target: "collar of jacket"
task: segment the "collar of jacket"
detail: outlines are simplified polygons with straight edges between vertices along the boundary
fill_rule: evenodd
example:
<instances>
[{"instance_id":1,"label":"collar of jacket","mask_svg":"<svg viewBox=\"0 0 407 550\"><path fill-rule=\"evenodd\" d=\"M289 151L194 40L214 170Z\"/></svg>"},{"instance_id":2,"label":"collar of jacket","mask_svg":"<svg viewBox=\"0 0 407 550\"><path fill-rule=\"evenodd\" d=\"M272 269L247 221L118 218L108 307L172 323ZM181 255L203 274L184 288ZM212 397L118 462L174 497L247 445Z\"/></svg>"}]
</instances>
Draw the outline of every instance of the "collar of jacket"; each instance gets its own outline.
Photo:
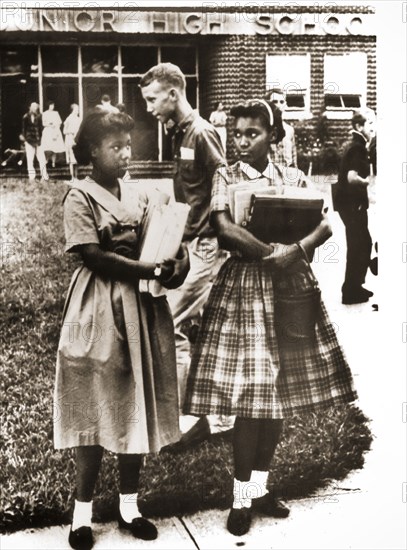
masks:
<instances>
[{"instance_id":1,"label":"collar of jacket","mask_svg":"<svg viewBox=\"0 0 407 550\"><path fill-rule=\"evenodd\" d=\"M353 139L356 141L358 141L367 147L369 143L367 139L366 139L364 135L356 130L352 130Z\"/></svg>"}]
</instances>

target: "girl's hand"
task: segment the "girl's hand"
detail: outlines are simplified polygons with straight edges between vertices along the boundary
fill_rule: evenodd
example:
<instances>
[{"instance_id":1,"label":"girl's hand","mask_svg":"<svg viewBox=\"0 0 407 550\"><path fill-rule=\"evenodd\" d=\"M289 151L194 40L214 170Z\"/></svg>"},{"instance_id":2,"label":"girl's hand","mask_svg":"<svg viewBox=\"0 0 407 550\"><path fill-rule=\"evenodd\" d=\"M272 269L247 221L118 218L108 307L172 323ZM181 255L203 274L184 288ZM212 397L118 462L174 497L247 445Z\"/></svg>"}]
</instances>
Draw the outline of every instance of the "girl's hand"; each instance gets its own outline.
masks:
<instances>
[{"instance_id":1,"label":"girl's hand","mask_svg":"<svg viewBox=\"0 0 407 550\"><path fill-rule=\"evenodd\" d=\"M190 268L189 255L188 250L185 244L181 244L180 248L175 259L166 260L161 264L163 269L164 265L172 268L170 274L165 274L163 270L161 275L158 280L164 286L169 289L175 289L182 285L188 273Z\"/></svg>"},{"instance_id":2,"label":"girl's hand","mask_svg":"<svg viewBox=\"0 0 407 550\"><path fill-rule=\"evenodd\" d=\"M278 243L270 243L270 255L263 257L263 261L269 262L273 267L282 269L287 267L296 261L302 256L302 252L297 244L289 244L289 245Z\"/></svg>"}]
</instances>

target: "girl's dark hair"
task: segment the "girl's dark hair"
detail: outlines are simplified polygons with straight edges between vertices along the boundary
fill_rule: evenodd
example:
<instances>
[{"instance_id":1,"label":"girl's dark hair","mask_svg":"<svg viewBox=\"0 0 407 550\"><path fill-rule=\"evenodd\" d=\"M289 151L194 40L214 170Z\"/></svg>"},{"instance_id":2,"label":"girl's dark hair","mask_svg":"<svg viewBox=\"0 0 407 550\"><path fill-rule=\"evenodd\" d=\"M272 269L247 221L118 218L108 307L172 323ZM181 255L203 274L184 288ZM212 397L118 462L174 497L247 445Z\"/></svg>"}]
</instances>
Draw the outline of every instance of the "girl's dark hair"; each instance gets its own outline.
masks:
<instances>
[{"instance_id":1,"label":"girl's dark hair","mask_svg":"<svg viewBox=\"0 0 407 550\"><path fill-rule=\"evenodd\" d=\"M274 104L262 99L253 99L237 105L231 109L230 113L234 118L243 117L259 118L267 130L272 133L272 143L279 143L285 136L285 132L282 120L282 114L279 108ZM271 124L271 118L270 113L272 113L273 119L273 124Z\"/></svg>"},{"instance_id":2,"label":"girl's dark hair","mask_svg":"<svg viewBox=\"0 0 407 550\"><path fill-rule=\"evenodd\" d=\"M73 148L74 154L79 164L86 165L92 161L91 151L93 147L98 146L107 135L118 132L130 132L134 127L134 120L128 114L119 112L111 112L103 109L96 108L89 112L82 122L75 138L75 144Z\"/></svg>"}]
</instances>

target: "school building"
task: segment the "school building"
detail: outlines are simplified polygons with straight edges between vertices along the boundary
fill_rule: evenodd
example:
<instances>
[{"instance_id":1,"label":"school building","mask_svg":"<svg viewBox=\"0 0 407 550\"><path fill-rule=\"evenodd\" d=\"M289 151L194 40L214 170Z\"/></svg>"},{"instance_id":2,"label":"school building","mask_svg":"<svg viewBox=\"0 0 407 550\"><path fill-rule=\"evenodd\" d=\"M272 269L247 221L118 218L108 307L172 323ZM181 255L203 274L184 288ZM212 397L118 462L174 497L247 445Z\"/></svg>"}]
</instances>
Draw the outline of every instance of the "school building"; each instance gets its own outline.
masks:
<instances>
[{"instance_id":1,"label":"school building","mask_svg":"<svg viewBox=\"0 0 407 550\"><path fill-rule=\"evenodd\" d=\"M125 103L127 112L137 121L132 143L134 168L144 175L168 176L171 166L168 140L161 126L146 110L138 85L142 74L159 61L170 61L180 66L186 76L188 100L207 119L218 102L223 101L227 112L236 101L252 97L262 97L269 88L279 86L286 92L288 106L285 118L305 135L313 132L325 114L331 137L339 144L348 138L349 120L354 108L366 106L376 110L376 38L374 9L368 6L325 5L276 7L253 3L248 7L228 7L216 2L202 2L201 7L163 8L124 7L82 8L1 7L0 29L0 148L2 153L8 146L18 148L22 117L33 100L45 111L48 100L54 100L63 121L68 116L72 102L79 103L81 115L100 102L102 94L109 94L113 103ZM234 154L229 127L228 158L233 159Z\"/></svg>"}]
</instances>

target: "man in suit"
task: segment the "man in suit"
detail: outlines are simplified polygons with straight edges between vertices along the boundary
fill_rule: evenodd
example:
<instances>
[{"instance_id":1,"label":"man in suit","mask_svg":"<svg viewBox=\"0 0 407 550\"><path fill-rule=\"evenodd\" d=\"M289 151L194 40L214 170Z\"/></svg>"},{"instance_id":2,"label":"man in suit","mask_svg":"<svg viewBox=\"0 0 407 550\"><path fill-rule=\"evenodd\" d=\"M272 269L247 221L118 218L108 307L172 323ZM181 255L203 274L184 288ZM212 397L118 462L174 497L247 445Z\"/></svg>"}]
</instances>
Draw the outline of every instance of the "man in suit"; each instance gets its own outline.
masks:
<instances>
[{"instance_id":1,"label":"man in suit","mask_svg":"<svg viewBox=\"0 0 407 550\"><path fill-rule=\"evenodd\" d=\"M365 282L365 278L370 261L372 241L368 227L368 211L369 206L368 191L370 168L370 161L368 147L375 133L374 128L374 119L369 110L355 112L352 118L352 140L345 149L341 162L338 178L338 188L334 203L334 207L338 212L345 226L346 231L347 253L345 278L342 288L342 304L353 304L367 302L373 293L362 286Z\"/></svg>"},{"instance_id":2,"label":"man in suit","mask_svg":"<svg viewBox=\"0 0 407 550\"><path fill-rule=\"evenodd\" d=\"M271 144L270 152L271 156L271 160L275 163L290 167L297 167L297 153L296 149L294 128L289 124L283 120L283 127L285 131L285 138L277 144ZM273 88L267 92L266 100L276 105L282 113L284 119L284 113L287 106L285 94L281 88Z\"/></svg>"}]
</instances>

